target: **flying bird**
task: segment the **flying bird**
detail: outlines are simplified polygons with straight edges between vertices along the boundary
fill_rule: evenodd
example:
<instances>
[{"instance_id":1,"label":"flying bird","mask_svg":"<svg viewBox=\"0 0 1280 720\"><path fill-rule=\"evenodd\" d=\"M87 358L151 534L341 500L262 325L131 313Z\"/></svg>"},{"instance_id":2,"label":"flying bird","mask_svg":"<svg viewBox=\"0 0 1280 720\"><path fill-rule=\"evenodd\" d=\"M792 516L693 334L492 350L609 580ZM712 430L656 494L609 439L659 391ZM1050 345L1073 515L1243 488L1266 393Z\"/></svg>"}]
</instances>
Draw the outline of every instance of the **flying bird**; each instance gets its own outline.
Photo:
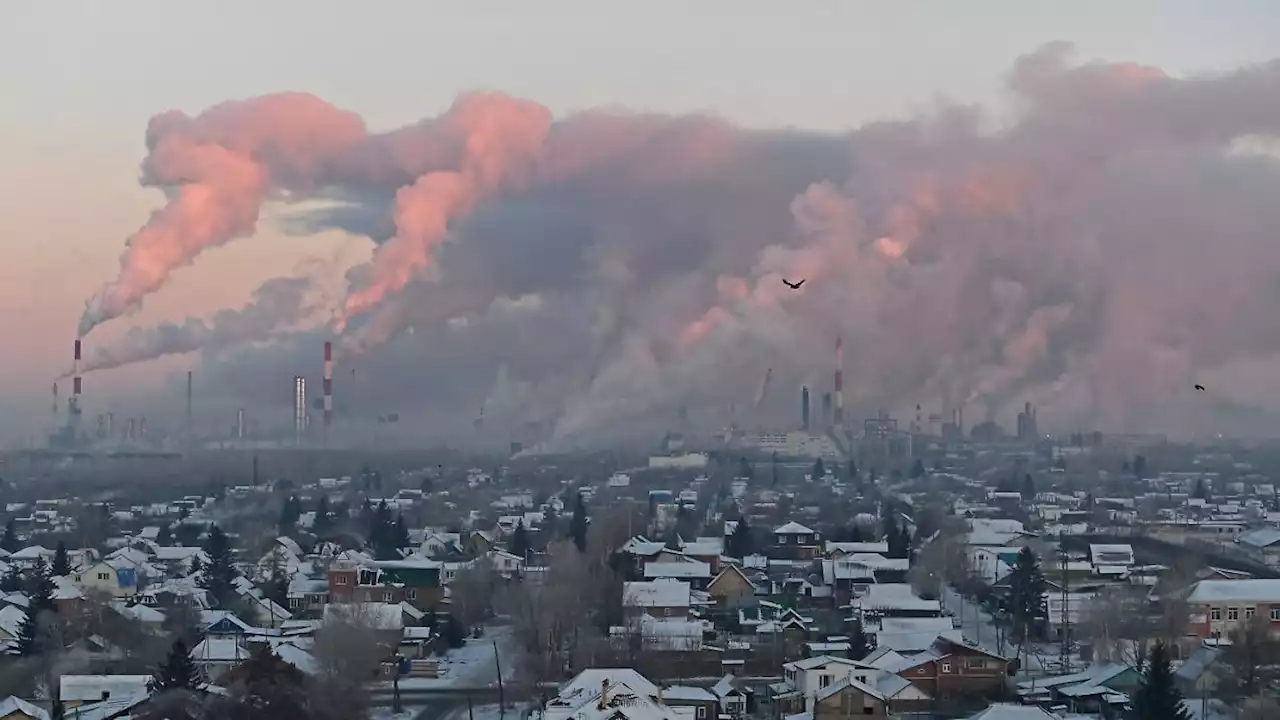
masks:
<instances>
[{"instance_id":1,"label":"flying bird","mask_svg":"<svg viewBox=\"0 0 1280 720\"><path fill-rule=\"evenodd\" d=\"M1206 388L1202 385L1198 384L1194 384L1194 388L1199 391L1205 391Z\"/></svg>"},{"instance_id":2,"label":"flying bird","mask_svg":"<svg viewBox=\"0 0 1280 720\"><path fill-rule=\"evenodd\" d=\"M794 283L790 282L784 278L782 281L785 285L794 290L799 289L806 281L804 278L799 281Z\"/></svg>"}]
</instances>

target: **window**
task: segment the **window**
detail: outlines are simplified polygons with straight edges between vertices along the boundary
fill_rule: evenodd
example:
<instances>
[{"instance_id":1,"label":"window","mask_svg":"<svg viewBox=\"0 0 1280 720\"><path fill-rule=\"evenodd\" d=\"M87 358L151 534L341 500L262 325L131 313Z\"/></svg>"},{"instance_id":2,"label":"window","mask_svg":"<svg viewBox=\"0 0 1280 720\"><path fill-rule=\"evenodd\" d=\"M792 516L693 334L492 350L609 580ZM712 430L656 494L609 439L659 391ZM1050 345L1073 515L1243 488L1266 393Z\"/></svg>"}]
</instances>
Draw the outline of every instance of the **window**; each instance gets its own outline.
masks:
<instances>
[{"instance_id":1,"label":"window","mask_svg":"<svg viewBox=\"0 0 1280 720\"><path fill-rule=\"evenodd\" d=\"M1270 611L1270 619L1273 621L1280 621L1280 607L1273 606Z\"/></svg>"},{"instance_id":2,"label":"window","mask_svg":"<svg viewBox=\"0 0 1280 720\"><path fill-rule=\"evenodd\" d=\"M416 589L408 589L407 592L407 598L410 600L415 600L417 597Z\"/></svg>"},{"instance_id":3,"label":"window","mask_svg":"<svg viewBox=\"0 0 1280 720\"><path fill-rule=\"evenodd\" d=\"M289 604L291 608L298 608L300 603L298 598L294 597L289 599Z\"/></svg>"},{"instance_id":4,"label":"window","mask_svg":"<svg viewBox=\"0 0 1280 720\"><path fill-rule=\"evenodd\" d=\"M1254 607L1251 606L1244 609L1244 615L1246 619L1251 619L1255 616L1255 612L1256 612Z\"/></svg>"},{"instance_id":5,"label":"window","mask_svg":"<svg viewBox=\"0 0 1280 720\"><path fill-rule=\"evenodd\" d=\"M338 585L348 585L348 580L347 576L343 575L335 575L335 583Z\"/></svg>"},{"instance_id":6,"label":"window","mask_svg":"<svg viewBox=\"0 0 1280 720\"><path fill-rule=\"evenodd\" d=\"M1230 621L1235 621L1239 619L1239 608L1235 607L1229 607L1227 610L1227 619Z\"/></svg>"},{"instance_id":7,"label":"window","mask_svg":"<svg viewBox=\"0 0 1280 720\"><path fill-rule=\"evenodd\" d=\"M941 673L951 673L951 663L941 663Z\"/></svg>"},{"instance_id":8,"label":"window","mask_svg":"<svg viewBox=\"0 0 1280 720\"><path fill-rule=\"evenodd\" d=\"M701 705L697 707L696 713L696 717L700 720L706 718L706 707Z\"/></svg>"},{"instance_id":9,"label":"window","mask_svg":"<svg viewBox=\"0 0 1280 720\"><path fill-rule=\"evenodd\" d=\"M388 591L389 592L384 593L384 602L388 603L392 603L394 601L394 597L393 593Z\"/></svg>"},{"instance_id":10,"label":"window","mask_svg":"<svg viewBox=\"0 0 1280 720\"><path fill-rule=\"evenodd\" d=\"M105 572L101 572L97 574L97 579L105 581L110 579L110 574Z\"/></svg>"},{"instance_id":11,"label":"window","mask_svg":"<svg viewBox=\"0 0 1280 720\"><path fill-rule=\"evenodd\" d=\"M832 676L824 674L819 676L819 688L825 688L830 686L832 680Z\"/></svg>"},{"instance_id":12,"label":"window","mask_svg":"<svg viewBox=\"0 0 1280 720\"><path fill-rule=\"evenodd\" d=\"M1222 618L1221 608L1217 607L1212 607L1210 610L1210 619L1214 621L1220 621Z\"/></svg>"},{"instance_id":13,"label":"window","mask_svg":"<svg viewBox=\"0 0 1280 720\"><path fill-rule=\"evenodd\" d=\"M981 657L969 657L966 663L966 667L972 669L984 669L986 664L985 659Z\"/></svg>"}]
</instances>

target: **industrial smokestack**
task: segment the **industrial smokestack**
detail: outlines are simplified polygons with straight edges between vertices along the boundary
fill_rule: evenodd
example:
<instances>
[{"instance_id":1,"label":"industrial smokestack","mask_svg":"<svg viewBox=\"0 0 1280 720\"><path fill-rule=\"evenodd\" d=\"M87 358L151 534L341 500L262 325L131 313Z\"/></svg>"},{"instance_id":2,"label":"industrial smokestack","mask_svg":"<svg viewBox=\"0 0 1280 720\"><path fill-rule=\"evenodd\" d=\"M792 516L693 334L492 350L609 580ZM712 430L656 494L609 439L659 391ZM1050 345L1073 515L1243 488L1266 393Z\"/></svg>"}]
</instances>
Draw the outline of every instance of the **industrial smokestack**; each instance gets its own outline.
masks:
<instances>
[{"instance_id":1,"label":"industrial smokestack","mask_svg":"<svg viewBox=\"0 0 1280 720\"><path fill-rule=\"evenodd\" d=\"M126 438L131 441L135 438L135 419L129 419L127 427L127 431Z\"/></svg>"},{"instance_id":2,"label":"industrial smokestack","mask_svg":"<svg viewBox=\"0 0 1280 720\"><path fill-rule=\"evenodd\" d=\"M104 414L99 414L96 419L97 423L96 432L96 437L101 439L106 437L106 418Z\"/></svg>"},{"instance_id":3,"label":"industrial smokestack","mask_svg":"<svg viewBox=\"0 0 1280 720\"><path fill-rule=\"evenodd\" d=\"M113 438L113 425L114 417L112 412L107 412L105 418L106 421L105 434L108 439Z\"/></svg>"},{"instance_id":4,"label":"industrial smokestack","mask_svg":"<svg viewBox=\"0 0 1280 720\"><path fill-rule=\"evenodd\" d=\"M298 444L301 444L306 428L307 417L306 398L306 379L302 376L294 376L294 413L295 439Z\"/></svg>"},{"instance_id":5,"label":"industrial smokestack","mask_svg":"<svg viewBox=\"0 0 1280 720\"><path fill-rule=\"evenodd\" d=\"M834 381L835 404L834 409L834 424L838 427L843 427L844 423L843 378L843 350L842 337L837 336L836 345L836 361Z\"/></svg>"},{"instance_id":6,"label":"industrial smokestack","mask_svg":"<svg viewBox=\"0 0 1280 720\"><path fill-rule=\"evenodd\" d=\"M957 428L962 438L964 435L964 428L963 405L961 405L957 410Z\"/></svg>"},{"instance_id":7,"label":"industrial smokestack","mask_svg":"<svg viewBox=\"0 0 1280 720\"><path fill-rule=\"evenodd\" d=\"M56 429L58 425L59 405L58 401L59 397L58 385L55 381L52 386L52 416L54 429Z\"/></svg>"},{"instance_id":8,"label":"industrial smokestack","mask_svg":"<svg viewBox=\"0 0 1280 720\"><path fill-rule=\"evenodd\" d=\"M332 412L332 391L333 373L332 344L329 340L324 343L323 370L323 421L325 440L327 444Z\"/></svg>"},{"instance_id":9,"label":"industrial smokestack","mask_svg":"<svg viewBox=\"0 0 1280 720\"><path fill-rule=\"evenodd\" d=\"M807 386L802 386L801 391L801 422L802 430L806 432L810 431L810 393Z\"/></svg>"},{"instance_id":10,"label":"industrial smokestack","mask_svg":"<svg viewBox=\"0 0 1280 720\"><path fill-rule=\"evenodd\" d=\"M186 396L185 413L186 431L189 436L192 430L193 406L193 372L189 370L187 374Z\"/></svg>"},{"instance_id":11,"label":"industrial smokestack","mask_svg":"<svg viewBox=\"0 0 1280 720\"><path fill-rule=\"evenodd\" d=\"M237 411L236 428L236 438L239 440L243 440L245 435L245 410L242 408Z\"/></svg>"},{"instance_id":12,"label":"industrial smokestack","mask_svg":"<svg viewBox=\"0 0 1280 720\"><path fill-rule=\"evenodd\" d=\"M147 420L145 416L139 419L139 439L145 440L147 436Z\"/></svg>"},{"instance_id":13,"label":"industrial smokestack","mask_svg":"<svg viewBox=\"0 0 1280 720\"><path fill-rule=\"evenodd\" d=\"M73 370L73 384L72 395L69 401L69 423L75 423L78 419L80 412L79 401L79 397L82 393L82 379L80 375L80 370L82 355L82 340L76 339L74 345Z\"/></svg>"},{"instance_id":14,"label":"industrial smokestack","mask_svg":"<svg viewBox=\"0 0 1280 720\"><path fill-rule=\"evenodd\" d=\"M823 394L822 399L822 421L824 429L828 429L831 427L832 419L832 394L829 392Z\"/></svg>"}]
</instances>

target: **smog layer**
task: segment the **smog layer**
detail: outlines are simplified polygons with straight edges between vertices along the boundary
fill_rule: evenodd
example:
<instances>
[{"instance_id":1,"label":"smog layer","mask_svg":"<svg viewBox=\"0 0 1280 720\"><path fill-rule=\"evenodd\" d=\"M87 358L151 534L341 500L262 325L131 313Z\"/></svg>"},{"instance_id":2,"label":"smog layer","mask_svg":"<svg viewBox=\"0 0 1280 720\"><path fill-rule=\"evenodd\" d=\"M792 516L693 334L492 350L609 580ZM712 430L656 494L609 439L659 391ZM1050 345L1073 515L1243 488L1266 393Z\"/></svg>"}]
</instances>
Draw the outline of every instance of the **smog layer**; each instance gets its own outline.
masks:
<instances>
[{"instance_id":1,"label":"smog layer","mask_svg":"<svg viewBox=\"0 0 1280 720\"><path fill-rule=\"evenodd\" d=\"M371 419L392 410L422 438L456 438L472 432L481 407L490 432L533 434L556 445L597 444L672 427L682 407L696 429L723 427L736 404L739 424L779 425L798 413L800 385L830 390L836 335L845 339L845 401L853 411L951 408L965 402L968 418L997 417L1025 401L1036 402L1048 427L1187 433L1280 407L1280 371L1265 370L1280 345L1273 309L1280 300L1280 167L1273 152L1280 125L1280 63L1177 79L1156 68L1075 60L1063 44L1018 59L1006 78L1011 112L1001 117L977 107L944 104L924 115L868 125L840 135L742 129L723 119L595 111L558 118L537 102L495 94L464 94L444 114L390 132L370 133L359 116L306 94L281 94L227 102L193 116L172 110L151 119L142 182L164 190L167 201L127 243L117 276L92 296L80 325L92 370L180 352L204 351L200 372L217 381L222 401L288 416L290 375L319 373L320 342L332 336L340 349L334 392L340 417ZM296 323L314 310L304 277L273 279L246 308L154 329L134 328L118 346L95 347L93 328L128 315L207 249L252 238L265 204L291 205L286 231L303 235L338 227L377 244L371 260L349 272L347 296L324 310L333 326L299 331ZM767 368L772 368L769 396L750 406ZM1196 380L1215 390L1196 397ZM793 291L780 280L808 280Z\"/></svg>"}]
</instances>

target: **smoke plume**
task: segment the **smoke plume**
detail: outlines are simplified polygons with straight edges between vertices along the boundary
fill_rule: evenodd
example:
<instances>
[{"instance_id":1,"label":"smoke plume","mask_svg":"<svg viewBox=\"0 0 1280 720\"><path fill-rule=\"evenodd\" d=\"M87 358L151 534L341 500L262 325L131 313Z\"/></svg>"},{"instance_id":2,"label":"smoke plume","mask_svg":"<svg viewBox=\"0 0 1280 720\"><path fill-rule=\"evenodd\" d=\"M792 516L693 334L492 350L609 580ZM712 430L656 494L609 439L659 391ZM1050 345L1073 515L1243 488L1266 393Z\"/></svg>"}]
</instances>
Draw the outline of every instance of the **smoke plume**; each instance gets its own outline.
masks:
<instances>
[{"instance_id":1,"label":"smoke plume","mask_svg":"<svg viewBox=\"0 0 1280 720\"><path fill-rule=\"evenodd\" d=\"M1067 46L1054 44L1016 61L1007 79L1013 118L1000 124L979 108L949 104L922 116L866 125L843 135L741 129L721 119L588 111L555 120L537 104L498 95L465 96L440 117L385 134L366 134L358 117L302 95L226 104L193 118L171 113L152 122L144 180L167 188L172 199L131 242L119 278L94 297L81 330L128 310L205 247L251 233L263 200L325 199L327 208L300 210L287 229L300 233L340 226L378 243L372 263L350 274L343 362L369 369L357 402L370 417L393 406L433 438L467 437L477 408L500 394L504 433L531 427L555 444L606 442L662 430L687 405L691 423L706 431L726 423L729 405L746 408L768 367L774 389L746 423L774 426L798 423L794 388L830 389L835 335L845 337L845 400L850 412L925 407L938 412L968 402L995 419L1026 400L1038 403L1045 426L1180 432L1231 419L1191 390L1191 382L1280 353L1280 335L1268 312L1280 298L1280 251L1272 240L1280 221L1280 170L1275 157L1241 149L1241 138L1280 134L1280 62L1184 79L1128 63L1073 63ZM288 344L224 359L216 370L252 397L261 362L290 362ZM782 278L808 280L797 292L782 286Z\"/></svg>"}]
</instances>

